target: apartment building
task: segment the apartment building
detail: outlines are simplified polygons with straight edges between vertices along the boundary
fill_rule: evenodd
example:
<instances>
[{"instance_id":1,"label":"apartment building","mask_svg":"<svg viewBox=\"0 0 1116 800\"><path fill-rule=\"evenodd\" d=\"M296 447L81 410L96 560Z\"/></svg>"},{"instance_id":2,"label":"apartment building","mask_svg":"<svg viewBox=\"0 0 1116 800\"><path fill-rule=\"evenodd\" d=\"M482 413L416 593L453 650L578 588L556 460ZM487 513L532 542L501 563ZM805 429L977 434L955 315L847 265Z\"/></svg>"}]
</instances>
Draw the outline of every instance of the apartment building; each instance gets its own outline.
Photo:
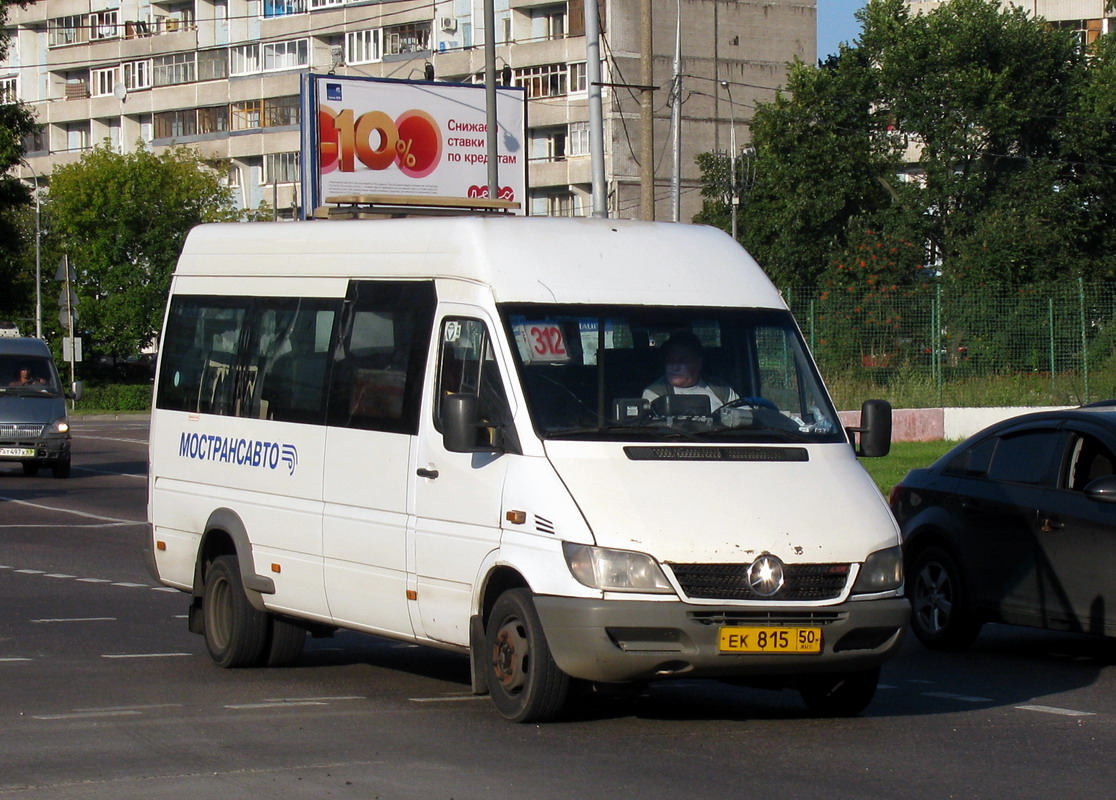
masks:
<instances>
[{"instance_id":1,"label":"apartment building","mask_svg":"<svg viewBox=\"0 0 1116 800\"><path fill-rule=\"evenodd\" d=\"M18 99L29 103L42 127L27 143L22 177L47 177L55 165L70 163L101 141L123 151L186 144L227 165L227 178L243 208L269 202L281 217L295 217L299 211L300 75L305 72L455 82L483 82L485 38L483 0L41 0L9 9L10 50L0 65L0 101ZM657 219L671 217L670 89L677 31L682 51L681 220L689 220L701 206L697 153L727 149L733 124L739 146L747 144L749 118L757 100L770 99L784 80L787 62L815 60L816 0L662 0L653 3L654 139ZM501 81L527 89L529 211L534 214L583 215L590 213L591 181L584 0L495 0L496 61ZM599 0L606 177L610 216L639 216L640 89L640 0Z\"/></svg>"},{"instance_id":2,"label":"apartment building","mask_svg":"<svg viewBox=\"0 0 1116 800\"><path fill-rule=\"evenodd\" d=\"M1033 17L1042 17L1055 27L1074 31L1083 45L1091 44L1101 35L1116 32L1116 16L1106 11L1107 0L1007 0L1011 5L1021 8ZM907 5L913 13L925 12L940 6L949 0L908 0Z\"/></svg>"}]
</instances>

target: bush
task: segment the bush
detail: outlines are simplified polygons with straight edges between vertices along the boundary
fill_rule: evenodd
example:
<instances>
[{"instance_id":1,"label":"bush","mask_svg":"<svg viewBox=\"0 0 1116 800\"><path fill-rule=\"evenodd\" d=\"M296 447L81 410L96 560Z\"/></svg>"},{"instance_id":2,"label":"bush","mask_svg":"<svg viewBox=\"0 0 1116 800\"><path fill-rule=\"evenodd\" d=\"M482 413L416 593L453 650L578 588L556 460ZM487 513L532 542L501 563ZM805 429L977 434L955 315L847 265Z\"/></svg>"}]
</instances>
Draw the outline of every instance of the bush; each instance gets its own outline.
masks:
<instances>
[{"instance_id":1,"label":"bush","mask_svg":"<svg viewBox=\"0 0 1116 800\"><path fill-rule=\"evenodd\" d=\"M150 411L153 387L150 383L136 384L93 384L85 383L82 399L76 403L75 411L80 412L103 411L128 412L141 412Z\"/></svg>"}]
</instances>

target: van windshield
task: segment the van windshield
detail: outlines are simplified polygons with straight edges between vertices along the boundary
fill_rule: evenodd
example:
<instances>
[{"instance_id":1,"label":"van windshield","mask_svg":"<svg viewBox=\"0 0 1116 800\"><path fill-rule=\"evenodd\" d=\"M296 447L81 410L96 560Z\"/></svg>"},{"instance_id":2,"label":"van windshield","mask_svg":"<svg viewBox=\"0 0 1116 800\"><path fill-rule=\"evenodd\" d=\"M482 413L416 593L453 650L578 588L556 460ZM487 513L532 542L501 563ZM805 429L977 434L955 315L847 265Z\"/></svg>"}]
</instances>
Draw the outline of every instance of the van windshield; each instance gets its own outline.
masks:
<instances>
[{"instance_id":1,"label":"van windshield","mask_svg":"<svg viewBox=\"0 0 1116 800\"><path fill-rule=\"evenodd\" d=\"M620 441L671 439L718 442L846 442L846 436L790 313L784 310L727 308L674 308L635 306L505 305L501 308L536 431L546 439L586 439Z\"/></svg>"},{"instance_id":2,"label":"van windshield","mask_svg":"<svg viewBox=\"0 0 1116 800\"><path fill-rule=\"evenodd\" d=\"M0 354L0 394L6 395L57 396L61 394L56 372L51 361L43 357L5 354Z\"/></svg>"}]
</instances>

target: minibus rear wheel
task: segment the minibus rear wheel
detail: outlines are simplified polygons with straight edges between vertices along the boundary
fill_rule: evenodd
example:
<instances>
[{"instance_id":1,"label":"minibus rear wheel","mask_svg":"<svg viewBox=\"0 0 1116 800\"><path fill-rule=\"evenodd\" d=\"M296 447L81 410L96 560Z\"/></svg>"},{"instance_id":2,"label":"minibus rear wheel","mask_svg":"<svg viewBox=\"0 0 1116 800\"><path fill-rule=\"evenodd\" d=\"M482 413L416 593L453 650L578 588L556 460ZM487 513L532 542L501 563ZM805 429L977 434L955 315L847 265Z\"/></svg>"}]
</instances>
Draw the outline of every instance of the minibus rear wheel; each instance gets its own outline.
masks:
<instances>
[{"instance_id":1,"label":"minibus rear wheel","mask_svg":"<svg viewBox=\"0 0 1116 800\"><path fill-rule=\"evenodd\" d=\"M265 656L269 623L268 615L252 607L247 598L241 578L238 558L233 555L222 555L214 560L206 573L203 606L205 637L207 648L213 660L221 667L229 668L259 665Z\"/></svg>"},{"instance_id":2,"label":"minibus rear wheel","mask_svg":"<svg viewBox=\"0 0 1116 800\"><path fill-rule=\"evenodd\" d=\"M496 601L488 620L485 635L485 662L489 671L488 678L489 692L498 711L504 718L514 722L540 722L554 719L564 706L568 695L570 679L555 663L549 649L530 592L524 588L505 591Z\"/></svg>"}]
</instances>

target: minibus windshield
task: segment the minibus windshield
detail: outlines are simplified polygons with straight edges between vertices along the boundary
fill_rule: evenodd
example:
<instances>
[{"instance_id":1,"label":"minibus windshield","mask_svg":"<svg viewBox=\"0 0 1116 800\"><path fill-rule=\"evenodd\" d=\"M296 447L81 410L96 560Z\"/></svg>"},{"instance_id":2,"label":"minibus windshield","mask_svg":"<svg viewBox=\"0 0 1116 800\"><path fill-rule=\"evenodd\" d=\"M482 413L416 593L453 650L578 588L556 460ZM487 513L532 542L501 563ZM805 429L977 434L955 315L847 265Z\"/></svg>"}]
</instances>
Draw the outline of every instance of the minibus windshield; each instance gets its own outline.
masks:
<instances>
[{"instance_id":1,"label":"minibus windshield","mask_svg":"<svg viewBox=\"0 0 1116 800\"><path fill-rule=\"evenodd\" d=\"M790 312L771 309L505 304L501 308L534 426L542 438L620 441L675 440L721 442L842 442L847 440Z\"/></svg>"},{"instance_id":2,"label":"minibus windshield","mask_svg":"<svg viewBox=\"0 0 1116 800\"><path fill-rule=\"evenodd\" d=\"M0 395L47 396L57 396L62 393L52 363L43 357L21 355L0 354Z\"/></svg>"}]
</instances>

